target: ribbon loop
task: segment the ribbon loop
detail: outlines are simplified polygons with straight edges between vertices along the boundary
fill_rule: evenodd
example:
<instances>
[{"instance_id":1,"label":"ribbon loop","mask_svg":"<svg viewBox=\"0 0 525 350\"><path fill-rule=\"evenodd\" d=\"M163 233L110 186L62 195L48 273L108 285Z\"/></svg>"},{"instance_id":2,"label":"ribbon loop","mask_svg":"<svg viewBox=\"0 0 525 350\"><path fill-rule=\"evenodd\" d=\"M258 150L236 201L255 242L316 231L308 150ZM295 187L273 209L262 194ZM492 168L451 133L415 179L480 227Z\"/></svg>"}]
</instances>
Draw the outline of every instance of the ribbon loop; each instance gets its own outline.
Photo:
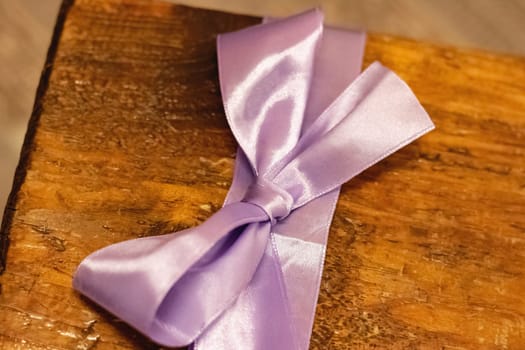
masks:
<instances>
[{"instance_id":1,"label":"ribbon loop","mask_svg":"<svg viewBox=\"0 0 525 350\"><path fill-rule=\"evenodd\" d=\"M252 185L250 185L242 201L254 204L260 207L267 215L273 226L278 220L286 218L291 212L294 202L293 197L287 192L274 183L263 178L259 177Z\"/></svg>"},{"instance_id":2,"label":"ribbon loop","mask_svg":"<svg viewBox=\"0 0 525 350\"><path fill-rule=\"evenodd\" d=\"M323 34L322 14L315 10L289 18L220 36L217 41L221 92L228 121L240 147L236 164L236 174L225 205L201 225L181 232L117 243L91 254L78 266L73 287L160 344L172 347L194 344L194 349L302 350L308 347L323 260L326 237L337 198L339 186L368 167L433 128L433 124L408 87L394 74L379 64L373 64L356 80L341 92L342 85L330 83L348 81L338 77L348 62L341 51L346 35L328 30L328 36ZM316 77L316 71L330 70L333 80Z\"/></svg>"}]
</instances>

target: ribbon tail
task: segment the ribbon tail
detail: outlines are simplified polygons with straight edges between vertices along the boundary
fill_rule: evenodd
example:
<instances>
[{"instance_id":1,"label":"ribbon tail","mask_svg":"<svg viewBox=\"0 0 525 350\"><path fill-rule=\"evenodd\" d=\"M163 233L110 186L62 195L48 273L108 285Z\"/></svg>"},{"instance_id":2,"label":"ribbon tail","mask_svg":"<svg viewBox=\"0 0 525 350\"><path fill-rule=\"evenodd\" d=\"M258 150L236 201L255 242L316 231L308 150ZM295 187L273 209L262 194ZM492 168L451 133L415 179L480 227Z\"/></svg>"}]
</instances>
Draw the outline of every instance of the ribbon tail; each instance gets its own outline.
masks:
<instances>
[{"instance_id":1,"label":"ribbon tail","mask_svg":"<svg viewBox=\"0 0 525 350\"><path fill-rule=\"evenodd\" d=\"M249 285L239 296L231 307L222 314L197 340L194 344L194 350L212 349L217 350L246 349L255 350L292 350L305 349L300 346L294 320L291 316L289 300L286 293L280 261L277 252L273 233L272 239L268 240L265 252Z\"/></svg>"},{"instance_id":2,"label":"ribbon tail","mask_svg":"<svg viewBox=\"0 0 525 350\"><path fill-rule=\"evenodd\" d=\"M165 346L184 346L192 343L203 330L233 302L250 281L265 251L270 231L270 224L265 213L258 206L247 203L234 203L224 207L198 227L170 234L126 241L106 247L90 255L80 264L74 277L74 288L155 341Z\"/></svg>"},{"instance_id":3,"label":"ribbon tail","mask_svg":"<svg viewBox=\"0 0 525 350\"><path fill-rule=\"evenodd\" d=\"M329 107L312 126L324 130L322 138L313 140L306 137L297 144L298 154L274 177L274 182L291 194L295 200L294 208L298 208L316 198L333 190L368 168L434 128L433 123L408 86L392 72L376 61L363 72L349 88L342 93L346 96L357 96L346 116L335 125L325 129L323 123L331 123L329 115L333 110Z\"/></svg>"},{"instance_id":4,"label":"ribbon tail","mask_svg":"<svg viewBox=\"0 0 525 350\"><path fill-rule=\"evenodd\" d=\"M272 234L260 263L248 287L226 311L209 327L199 336L193 345L193 350L197 350L264 349L283 350L306 349L311 327L311 319L313 311L307 316L303 311L301 318L308 318L306 332L302 322L297 322L296 316L297 310L293 309L294 304L305 299L293 300L287 295L288 290L282 268L282 262L279 254L282 244L280 235ZM236 202L242 199L247 189L254 179L250 164L243 151L239 148L237 152L233 181L225 201L225 205ZM295 287L311 289L309 285L299 284ZM306 276L317 279L320 274ZM296 213L292 213L289 218L293 217ZM301 345L306 343L306 347Z\"/></svg>"},{"instance_id":5,"label":"ribbon tail","mask_svg":"<svg viewBox=\"0 0 525 350\"><path fill-rule=\"evenodd\" d=\"M326 243L330 226L339 194L339 188L297 209L287 218L287 222L276 226L275 243L281 264L286 289L290 304L291 315L297 334L297 338L301 349L308 349L313 325L323 268L323 263L326 250Z\"/></svg>"}]
</instances>

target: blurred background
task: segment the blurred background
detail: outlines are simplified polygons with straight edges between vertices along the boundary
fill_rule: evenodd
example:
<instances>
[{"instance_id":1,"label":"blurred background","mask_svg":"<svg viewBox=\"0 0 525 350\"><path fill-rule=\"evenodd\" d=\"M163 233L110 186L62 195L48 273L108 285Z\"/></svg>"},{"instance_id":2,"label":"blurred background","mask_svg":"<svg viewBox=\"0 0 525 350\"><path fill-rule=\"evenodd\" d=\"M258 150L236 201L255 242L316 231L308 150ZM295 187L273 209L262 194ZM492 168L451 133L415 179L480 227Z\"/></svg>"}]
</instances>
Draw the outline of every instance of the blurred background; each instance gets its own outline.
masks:
<instances>
[{"instance_id":1,"label":"blurred background","mask_svg":"<svg viewBox=\"0 0 525 350\"><path fill-rule=\"evenodd\" d=\"M320 4L325 12L327 22L337 26L351 28L364 28L370 31L399 35L427 41L525 56L525 0L318 0L231 0L227 1L209 0L183 0L175 2L201 7L255 15L285 16ZM0 0L0 212L3 210L11 185L26 127L32 108L34 96L52 33L55 19L61 0Z\"/></svg>"}]
</instances>

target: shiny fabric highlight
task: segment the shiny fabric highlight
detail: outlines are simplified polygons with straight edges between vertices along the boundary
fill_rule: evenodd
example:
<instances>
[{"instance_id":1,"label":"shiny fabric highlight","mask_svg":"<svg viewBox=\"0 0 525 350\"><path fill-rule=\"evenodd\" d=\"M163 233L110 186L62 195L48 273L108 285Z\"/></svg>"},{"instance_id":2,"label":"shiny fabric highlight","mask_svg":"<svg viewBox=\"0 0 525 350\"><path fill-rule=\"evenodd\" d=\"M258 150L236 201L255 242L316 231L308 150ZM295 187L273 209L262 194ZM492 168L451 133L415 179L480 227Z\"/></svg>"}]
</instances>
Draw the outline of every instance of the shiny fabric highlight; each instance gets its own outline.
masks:
<instances>
[{"instance_id":1,"label":"shiny fabric highlight","mask_svg":"<svg viewBox=\"0 0 525 350\"><path fill-rule=\"evenodd\" d=\"M111 245L88 256L80 265L74 277L74 288L158 343L167 346L193 345L195 350L250 349L299 350L308 348L318 293L328 231L341 185L375 163L432 129L434 125L406 84L379 63L374 63L355 79L360 69L365 39L364 34L323 28L321 11L313 10L285 19L272 21L236 32L220 35L218 39L218 54L221 89L228 122L239 145L233 182L223 207L200 226L166 235L132 240Z\"/></svg>"}]
</instances>

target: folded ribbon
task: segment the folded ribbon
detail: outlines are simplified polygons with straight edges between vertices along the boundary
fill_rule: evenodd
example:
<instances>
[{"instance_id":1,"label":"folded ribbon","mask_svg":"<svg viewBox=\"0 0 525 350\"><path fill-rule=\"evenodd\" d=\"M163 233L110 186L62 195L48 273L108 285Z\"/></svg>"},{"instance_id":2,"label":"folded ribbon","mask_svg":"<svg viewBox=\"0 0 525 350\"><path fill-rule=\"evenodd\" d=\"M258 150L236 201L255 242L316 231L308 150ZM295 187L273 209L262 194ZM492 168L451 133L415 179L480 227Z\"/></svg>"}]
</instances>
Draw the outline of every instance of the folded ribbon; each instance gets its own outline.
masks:
<instances>
[{"instance_id":1,"label":"folded ribbon","mask_svg":"<svg viewBox=\"0 0 525 350\"><path fill-rule=\"evenodd\" d=\"M330 29L323 32L322 13L313 10L290 18L278 20L219 36L218 47L220 81L225 110L232 131L239 144L234 180L224 206L200 226L171 234L132 240L112 245L90 255L79 265L73 287L158 343L168 346L193 345L195 349L304 349L308 347L318 292L327 234L341 184L433 128L433 124L408 87L394 73L375 62L348 86L358 70L364 39L363 35ZM344 54L344 49L350 41L353 52Z\"/></svg>"}]
</instances>

